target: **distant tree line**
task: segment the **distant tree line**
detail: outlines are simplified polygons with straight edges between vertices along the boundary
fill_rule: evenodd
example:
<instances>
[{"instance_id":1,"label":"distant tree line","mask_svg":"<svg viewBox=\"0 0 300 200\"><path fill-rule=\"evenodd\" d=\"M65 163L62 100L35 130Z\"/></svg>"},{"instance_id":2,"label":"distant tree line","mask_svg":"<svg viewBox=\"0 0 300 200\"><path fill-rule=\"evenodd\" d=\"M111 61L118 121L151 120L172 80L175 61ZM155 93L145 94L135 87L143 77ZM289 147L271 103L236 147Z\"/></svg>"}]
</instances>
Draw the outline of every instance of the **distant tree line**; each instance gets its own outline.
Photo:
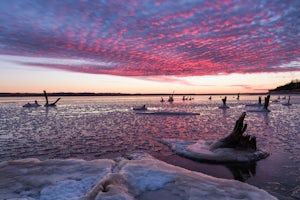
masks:
<instances>
[{"instance_id":1,"label":"distant tree line","mask_svg":"<svg viewBox=\"0 0 300 200\"><path fill-rule=\"evenodd\" d=\"M298 79L294 79L296 80L293 80L289 83L282 86L278 86L277 88L270 90L270 92L292 92L299 93L300 91L300 80Z\"/></svg>"}]
</instances>

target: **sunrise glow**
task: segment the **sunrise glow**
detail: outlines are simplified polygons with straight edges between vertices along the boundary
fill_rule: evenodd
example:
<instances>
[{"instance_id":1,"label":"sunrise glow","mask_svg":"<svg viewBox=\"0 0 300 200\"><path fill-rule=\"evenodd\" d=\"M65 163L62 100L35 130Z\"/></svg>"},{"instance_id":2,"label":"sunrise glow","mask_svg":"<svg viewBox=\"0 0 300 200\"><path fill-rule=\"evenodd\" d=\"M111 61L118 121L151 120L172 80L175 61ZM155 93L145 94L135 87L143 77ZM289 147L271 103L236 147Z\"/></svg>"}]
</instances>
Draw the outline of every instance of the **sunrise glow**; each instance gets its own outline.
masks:
<instances>
[{"instance_id":1,"label":"sunrise glow","mask_svg":"<svg viewBox=\"0 0 300 200\"><path fill-rule=\"evenodd\" d=\"M136 93L168 93L174 90L181 93L265 92L275 87L300 77L300 17L300 1L201 1L197 0L185 1L86 1L26 1L0 1L0 92L40 92L44 89L55 92L113 92Z\"/></svg>"}]
</instances>

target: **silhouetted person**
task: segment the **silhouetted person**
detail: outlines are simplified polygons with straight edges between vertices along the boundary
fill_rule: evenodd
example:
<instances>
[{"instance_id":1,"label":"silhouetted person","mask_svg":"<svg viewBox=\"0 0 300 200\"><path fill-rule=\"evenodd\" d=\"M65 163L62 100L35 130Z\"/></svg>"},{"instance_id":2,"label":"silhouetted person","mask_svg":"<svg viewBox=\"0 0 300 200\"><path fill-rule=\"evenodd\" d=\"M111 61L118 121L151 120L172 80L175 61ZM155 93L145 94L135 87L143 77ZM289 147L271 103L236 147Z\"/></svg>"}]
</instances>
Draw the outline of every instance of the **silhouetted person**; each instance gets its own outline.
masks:
<instances>
[{"instance_id":1,"label":"silhouetted person","mask_svg":"<svg viewBox=\"0 0 300 200\"><path fill-rule=\"evenodd\" d=\"M258 102L261 106L261 96L259 96Z\"/></svg>"}]
</instances>

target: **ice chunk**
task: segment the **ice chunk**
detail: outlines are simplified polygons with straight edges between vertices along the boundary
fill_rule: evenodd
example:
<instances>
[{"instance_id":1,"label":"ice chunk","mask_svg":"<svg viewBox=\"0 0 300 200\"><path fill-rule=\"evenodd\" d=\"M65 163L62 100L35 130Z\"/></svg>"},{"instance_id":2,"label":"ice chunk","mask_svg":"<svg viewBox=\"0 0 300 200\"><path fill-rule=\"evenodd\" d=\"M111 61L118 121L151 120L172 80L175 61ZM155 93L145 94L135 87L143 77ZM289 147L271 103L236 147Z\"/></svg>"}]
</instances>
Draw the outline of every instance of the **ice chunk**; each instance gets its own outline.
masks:
<instances>
[{"instance_id":1,"label":"ice chunk","mask_svg":"<svg viewBox=\"0 0 300 200\"><path fill-rule=\"evenodd\" d=\"M92 188L95 183L109 172L114 164L114 161L105 159L101 160L88 161L71 159L63 160L56 159L43 161L39 161L38 159L23 159L25 160L8 161L0 163L0 199L19 198L48 199L71 199L68 197L77 198L83 195Z\"/></svg>"},{"instance_id":2,"label":"ice chunk","mask_svg":"<svg viewBox=\"0 0 300 200\"><path fill-rule=\"evenodd\" d=\"M41 161L33 159L0 163L1 170L0 183L0 199L64 199L81 200L85 199L106 200L125 200L172 199L178 200L185 199L227 199L231 200L236 199L259 199L270 200L277 199L265 191L244 183L233 180L218 179L198 172L191 171L162 162L146 154L136 154L127 159L120 159L116 161L107 159L90 161L78 160L51 160ZM192 149L197 146L191 146Z\"/></svg>"},{"instance_id":3,"label":"ice chunk","mask_svg":"<svg viewBox=\"0 0 300 200\"><path fill-rule=\"evenodd\" d=\"M170 173L168 168L167 168L162 164L158 162L150 162L148 161L153 161L153 159L141 159L143 160L132 161L126 164L123 168L121 172L122 175L127 179L129 183L134 189L135 194L139 194L143 192L148 191L156 190L162 188L165 184L169 182L174 181L175 177L174 173Z\"/></svg>"},{"instance_id":4,"label":"ice chunk","mask_svg":"<svg viewBox=\"0 0 300 200\"><path fill-rule=\"evenodd\" d=\"M233 148L219 148L211 150L208 142L202 140L196 141L188 141L173 139L164 139L160 141L165 144L171 148L174 152L182 156L193 159L198 160L204 160L214 162L245 162L256 161L266 157L270 154L262 150L258 150L254 151L250 150L248 151L243 149Z\"/></svg>"},{"instance_id":5,"label":"ice chunk","mask_svg":"<svg viewBox=\"0 0 300 200\"><path fill-rule=\"evenodd\" d=\"M121 172L124 176L133 191L134 195L143 200L150 199L197 199L201 198L210 199L277 199L268 194L268 193L253 186L233 180L220 179L205 175L201 173L191 171L174 166L168 164L153 158L145 157L147 158L140 158L137 160L124 161Z\"/></svg>"}]
</instances>

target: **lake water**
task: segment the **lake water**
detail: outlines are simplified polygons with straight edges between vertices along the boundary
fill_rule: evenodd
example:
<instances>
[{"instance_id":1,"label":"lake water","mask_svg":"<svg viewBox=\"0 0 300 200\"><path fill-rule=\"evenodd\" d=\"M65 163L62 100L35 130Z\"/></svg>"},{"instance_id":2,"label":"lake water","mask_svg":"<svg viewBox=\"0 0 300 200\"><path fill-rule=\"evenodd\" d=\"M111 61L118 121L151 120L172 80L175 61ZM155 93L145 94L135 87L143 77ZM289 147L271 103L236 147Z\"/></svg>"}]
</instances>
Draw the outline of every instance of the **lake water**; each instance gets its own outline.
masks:
<instances>
[{"instance_id":1,"label":"lake water","mask_svg":"<svg viewBox=\"0 0 300 200\"><path fill-rule=\"evenodd\" d=\"M227 105L231 108L224 110L217 107L221 105L221 95L212 96L212 100L208 100L208 96L195 95L194 100L182 101L182 96L174 96L174 103L160 102L160 96L79 97L64 97L58 102L57 107L22 108L28 101L33 102L36 98L41 104L45 100L41 97L18 97L0 98L0 161L34 157L42 160L54 158L82 158L88 160L103 158L112 158L140 151L148 152L155 157L168 163L221 178L240 180L256 186L265 190L281 199L295 199L292 195L300 184L300 95L291 95L291 106L282 106L287 100L282 98L287 95L281 95L279 102L271 102L269 108L271 112L267 113L259 112L247 112L245 123L249 124L246 133L256 136L258 148L262 148L271 153L269 157L256 163L238 164L212 164L193 161L179 156L170 151L168 147L159 142L161 138L169 138L189 140L217 140L229 134L232 130L236 121L243 111L255 110L255 107L246 107L245 104L256 103L258 99L256 95L241 96L239 101L233 96L227 95ZM131 108L145 104L150 111L172 111L197 112L201 115L144 115L138 114ZM271 101L277 99L277 95L271 97ZM50 97L50 101L54 101L57 97Z\"/></svg>"}]
</instances>

